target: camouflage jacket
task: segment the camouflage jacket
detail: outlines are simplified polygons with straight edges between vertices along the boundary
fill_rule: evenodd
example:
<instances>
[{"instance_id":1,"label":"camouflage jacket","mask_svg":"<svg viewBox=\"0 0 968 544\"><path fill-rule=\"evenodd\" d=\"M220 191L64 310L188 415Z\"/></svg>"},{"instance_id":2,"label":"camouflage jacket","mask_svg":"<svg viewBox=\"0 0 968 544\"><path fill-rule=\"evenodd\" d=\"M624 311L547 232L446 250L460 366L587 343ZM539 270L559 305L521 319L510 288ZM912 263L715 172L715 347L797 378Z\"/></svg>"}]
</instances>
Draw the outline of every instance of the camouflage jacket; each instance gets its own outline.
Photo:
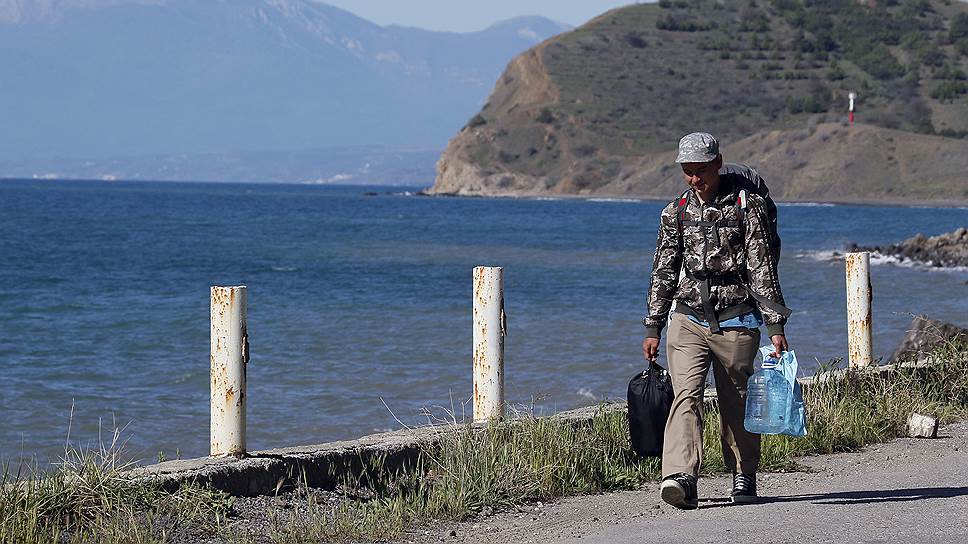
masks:
<instances>
[{"instance_id":1,"label":"camouflage jacket","mask_svg":"<svg viewBox=\"0 0 968 544\"><path fill-rule=\"evenodd\" d=\"M768 237L766 205L764 198L748 193L746 211L737 210L738 189L724 176L718 192L712 203L704 204L691 189L687 194L688 200L682 217L686 221L720 222L718 227L683 225L681 241L677 217L678 199L665 207L661 213L657 244L648 294L648 316L642 320L647 329L646 336L658 338L667 320L673 300L677 301L677 312L691 314L713 323L705 314L701 292L705 284L708 293L707 308L714 311L713 319L721 321L750 312L756 307L761 311L770 335L782 334L786 317L772 306L784 304L775 262L772 257ZM760 299L768 299L765 304L754 298L751 291ZM737 223L741 216L744 222L742 227ZM681 267L686 274L680 276Z\"/></svg>"}]
</instances>

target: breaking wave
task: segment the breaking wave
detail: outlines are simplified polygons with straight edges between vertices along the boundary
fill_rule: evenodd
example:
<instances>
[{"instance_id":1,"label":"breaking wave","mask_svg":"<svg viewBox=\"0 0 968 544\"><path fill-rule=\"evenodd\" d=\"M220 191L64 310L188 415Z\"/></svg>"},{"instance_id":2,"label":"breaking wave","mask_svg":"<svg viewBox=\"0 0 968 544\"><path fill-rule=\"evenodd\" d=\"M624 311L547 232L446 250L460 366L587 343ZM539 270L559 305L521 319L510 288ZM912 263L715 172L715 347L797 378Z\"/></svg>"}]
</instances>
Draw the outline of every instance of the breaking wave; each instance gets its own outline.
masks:
<instances>
[{"instance_id":1,"label":"breaking wave","mask_svg":"<svg viewBox=\"0 0 968 544\"><path fill-rule=\"evenodd\" d=\"M808 202L779 202L775 204L779 207L834 207L838 205L834 203Z\"/></svg>"},{"instance_id":2,"label":"breaking wave","mask_svg":"<svg viewBox=\"0 0 968 544\"><path fill-rule=\"evenodd\" d=\"M886 255L872 251L870 258L870 264L879 266L884 265L890 265L929 271L948 272L968 272L968 267L962 266L949 267L935 266L931 263L927 263L916 261L909 259L903 259L893 255ZM804 259L822 262L834 262L843 260L845 251L839 250L815 250L811 251L805 251L795 254L795 259Z\"/></svg>"},{"instance_id":3,"label":"breaking wave","mask_svg":"<svg viewBox=\"0 0 968 544\"><path fill-rule=\"evenodd\" d=\"M600 197L598 198L588 198L587 201L592 202L610 202L633 203L639 203L643 201L635 198L614 198Z\"/></svg>"},{"instance_id":4,"label":"breaking wave","mask_svg":"<svg viewBox=\"0 0 968 544\"><path fill-rule=\"evenodd\" d=\"M577 395L588 398L593 400L597 400L597 398L592 392L592 391L586 388L582 387L577 390L576 393Z\"/></svg>"}]
</instances>

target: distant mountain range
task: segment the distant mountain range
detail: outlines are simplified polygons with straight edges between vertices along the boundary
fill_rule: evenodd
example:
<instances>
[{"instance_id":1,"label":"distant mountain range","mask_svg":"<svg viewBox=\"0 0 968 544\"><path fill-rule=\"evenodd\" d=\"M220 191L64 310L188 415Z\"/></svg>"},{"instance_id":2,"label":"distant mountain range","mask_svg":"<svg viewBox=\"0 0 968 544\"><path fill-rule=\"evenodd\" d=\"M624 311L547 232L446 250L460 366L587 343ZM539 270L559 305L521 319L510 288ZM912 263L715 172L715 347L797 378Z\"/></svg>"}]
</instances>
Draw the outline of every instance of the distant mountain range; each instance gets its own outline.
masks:
<instances>
[{"instance_id":1,"label":"distant mountain range","mask_svg":"<svg viewBox=\"0 0 968 544\"><path fill-rule=\"evenodd\" d=\"M418 150L368 146L347 146L296 150L150 155L96 159L71 159L15 160L0 162L1 178L179 181L288 182L323 184L359 184L425 186L431 183L436 162L441 154L439 149Z\"/></svg>"},{"instance_id":2,"label":"distant mountain range","mask_svg":"<svg viewBox=\"0 0 968 544\"><path fill-rule=\"evenodd\" d=\"M963 203L968 201L968 3L938 0L892 2L788 0L663 0L609 11L573 31L549 39L515 58L498 80L486 104L451 141L438 163L438 174L431 193L470 195L599 195L671 198L683 190L682 174L674 163L676 142L684 134L698 130L713 132L721 139L726 160L752 163L768 180L773 196L787 200L811 200ZM857 125L847 126L848 92L857 92Z\"/></svg>"},{"instance_id":3,"label":"distant mountain range","mask_svg":"<svg viewBox=\"0 0 968 544\"><path fill-rule=\"evenodd\" d=\"M204 157L235 157L258 171L273 172L265 157L306 157L306 150L335 147L342 153L357 146L379 146L380 153L406 149L440 149L478 108L508 61L522 51L568 28L542 17L522 17L493 25L479 32L459 34L374 24L345 11L312 0L0 0L0 127L0 177L81 173L76 165L89 164L84 177L99 177L98 165L107 165L104 175L130 176L133 172L119 165L136 164L139 176L168 179L160 163L204 163ZM340 175L310 167L286 174L299 180ZM217 168L178 175L223 179Z\"/></svg>"}]
</instances>

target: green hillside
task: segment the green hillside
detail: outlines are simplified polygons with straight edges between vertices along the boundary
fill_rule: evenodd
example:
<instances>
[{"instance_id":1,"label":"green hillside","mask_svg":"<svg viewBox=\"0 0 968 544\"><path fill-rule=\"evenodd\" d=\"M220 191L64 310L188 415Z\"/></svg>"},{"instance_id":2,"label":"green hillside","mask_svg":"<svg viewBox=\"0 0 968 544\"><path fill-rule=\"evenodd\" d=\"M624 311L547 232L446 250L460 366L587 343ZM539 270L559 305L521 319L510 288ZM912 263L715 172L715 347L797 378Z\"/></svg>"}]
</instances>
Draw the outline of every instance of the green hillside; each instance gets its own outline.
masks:
<instances>
[{"instance_id":1,"label":"green hillside","mask_svg":"<svg viewBox=\"0 0 968 544\"><path fill-rule=\"evenodd\" d=\"M867 126L923 135L931 142L940 135L957 150L968 133L968 7L964 3L921 0L862 2L822 0L664 0L657 4L634 5L610 11L573 31L547 41L514 60L496 84L488 103L451 142L440 162L434 192L501 194L544 192L584 194L604 192L655 195L668 173L642 177L642 166L674 148L679 136L694 129L717 133L725 146L764 131L793 131L846 120L847 92L857 92L857 120ZM968 199L967 183L928 197ZM890 167L874 165L870 176L890 177ZM809 176L811 157L798 157L796 164ZM794 197L821 198L802 187Z\"/></svg>"}]
</instances>

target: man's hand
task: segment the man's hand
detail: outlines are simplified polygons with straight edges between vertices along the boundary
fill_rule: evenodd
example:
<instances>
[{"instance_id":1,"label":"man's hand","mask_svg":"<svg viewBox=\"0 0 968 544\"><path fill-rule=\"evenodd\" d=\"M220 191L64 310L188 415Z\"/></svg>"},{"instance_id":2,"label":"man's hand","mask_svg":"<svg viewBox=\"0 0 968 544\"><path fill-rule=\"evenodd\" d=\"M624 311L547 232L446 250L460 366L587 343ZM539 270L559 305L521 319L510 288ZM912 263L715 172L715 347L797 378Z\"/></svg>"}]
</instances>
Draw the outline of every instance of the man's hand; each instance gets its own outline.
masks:
<instances>
[{"instance_id":1,"label":"man's hand","mask_svg":"<svg viewBox=\"0 0 968 544\"><path fill-rule=\"evenodd\" d=\"M774 335L770 338L774 346L775 350L772 354L774 357L779 358L784 351L789 351L789 347L786 339L784 335Z\"/></svg>"},{"instance_id":2,"label":"man's hand","mask_svg":"<svg viewBox=\"0 0 968 544\"><path fill-rule=\"evenodd\" d=\"M643 352L645 359L651 362L655 362L658 353L660 338L646 338L643 342Z\"/></svg>"}]
</instances>

